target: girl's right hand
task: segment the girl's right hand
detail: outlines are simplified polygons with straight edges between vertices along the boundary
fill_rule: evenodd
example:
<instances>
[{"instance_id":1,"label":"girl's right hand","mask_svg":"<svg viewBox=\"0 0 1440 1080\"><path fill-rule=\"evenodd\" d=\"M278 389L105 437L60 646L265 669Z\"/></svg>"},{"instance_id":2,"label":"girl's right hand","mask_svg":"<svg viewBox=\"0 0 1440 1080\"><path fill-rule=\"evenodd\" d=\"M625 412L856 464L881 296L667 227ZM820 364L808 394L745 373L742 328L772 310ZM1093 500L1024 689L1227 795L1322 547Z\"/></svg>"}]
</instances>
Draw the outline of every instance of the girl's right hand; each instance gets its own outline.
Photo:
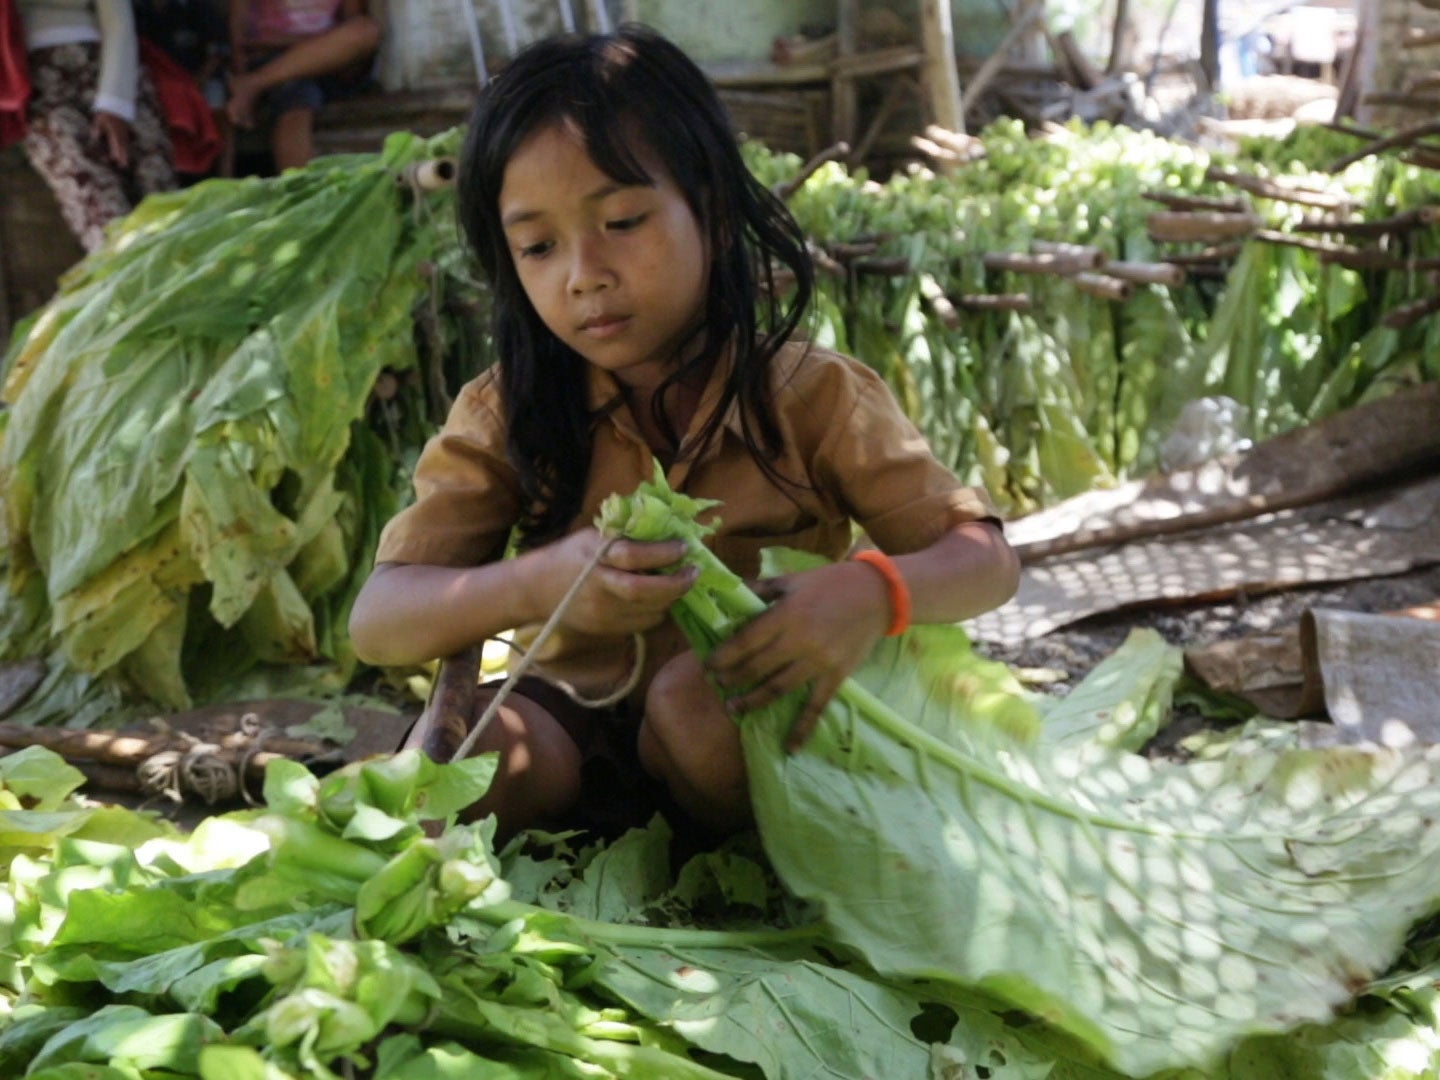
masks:
<instances>
[{"instance_id":1,"label":"girl's right hand","mask_svg":"<svg viewBox=\"0 0 1440 1080\"><path fill-rule=\"evenodd\" d=\"M601 635L619 635L648 630L664 621L670 605L690 588L699 572L691 566L672 574L660 573L682 562L686 546L680 541L644 542L621 539L613 542L570 602L560 620L563 625L582 632ZM553 593L549 609L553 610L607 540L593 526L550 545L546 585Z\"/></svg>"},{"instance_id":2,"label":"girl's right hand","mask_svg":"<svg viewBox=\"0 0 1440 1080\"><path fill-rule=\"evenodd\" d=\"M92 118L92 133L102 143L109 158L118 168L125 169L129 164L130 123L118 115L98 109Z\"/></svg>"}]
</instances>

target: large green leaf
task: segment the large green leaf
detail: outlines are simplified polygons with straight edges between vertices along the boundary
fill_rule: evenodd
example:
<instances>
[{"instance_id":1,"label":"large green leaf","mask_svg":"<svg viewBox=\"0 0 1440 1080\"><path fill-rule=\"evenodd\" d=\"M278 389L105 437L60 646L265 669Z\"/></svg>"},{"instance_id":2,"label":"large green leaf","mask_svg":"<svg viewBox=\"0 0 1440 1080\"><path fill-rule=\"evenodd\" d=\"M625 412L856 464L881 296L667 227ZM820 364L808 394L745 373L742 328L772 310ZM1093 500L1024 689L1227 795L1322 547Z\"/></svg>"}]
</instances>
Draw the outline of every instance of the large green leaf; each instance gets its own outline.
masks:
<instances>
[{"instance_id":1,"label":"large green leaf","mask_svg":"<svg viewBox=\"0 0 1440 1080\"><path fill-rule=\"evenodd\" d=\"M1184 766L1153 761L1094 742L1079 746L1011 737L1015 725L980 722L937 670L942 663L923 633L878 649L872 663L842 691L806 750L789 756L780 749L791 712L772 708L742 722L754 802L767 849L786 884L821 907L832 931L881 973L978 987L1068 1030L1132 1076L1185 1064L1210 1065L1245 1035L1323 1021L1396 958L1408 929L1440 901L1439 751L1294 750ZM1084 685L1076 691L1097 716L1125 706L1133 688L1115 679L1110 689ZM924 710L913 708L917 681L923 682Z\"/></svg>"}]
</instances>

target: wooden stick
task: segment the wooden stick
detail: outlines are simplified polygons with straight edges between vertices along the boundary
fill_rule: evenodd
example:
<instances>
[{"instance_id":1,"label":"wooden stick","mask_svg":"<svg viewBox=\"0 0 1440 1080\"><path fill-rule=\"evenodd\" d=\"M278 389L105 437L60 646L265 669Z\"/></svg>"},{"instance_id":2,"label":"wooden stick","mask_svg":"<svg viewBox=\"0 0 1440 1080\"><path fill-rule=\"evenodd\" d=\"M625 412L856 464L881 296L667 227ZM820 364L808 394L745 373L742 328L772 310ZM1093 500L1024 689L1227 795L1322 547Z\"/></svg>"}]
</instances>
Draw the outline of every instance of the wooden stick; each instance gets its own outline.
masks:
<instances>
[{"instance_id":1,"label":"wooden stick","mask_svg":"<svg viewBox=\"0 0 1440 1080\"><path fill-rule=\"evenodd\" d=\"M1106 263L1108 256L1102 249L1094 246L1040 240L1032 241L1031 250L1036 254L1074 260L1088 270L1099 268Z\"/></svg>"},{"instance_id":2,"label":"wooden stick","mask_svg":"<svg viewBox=\"0 0 1440 1080\"><path fill-rule=\"evenodd\" d=\"M1402 37L1399 43L1402 48L1417 48L1440 44L1440 31L1425 31L1413 30L1408 36Z\"/></svg>"},{"instance_id":3,"label":"wooden stick","mask_svg":"<svg viewBox=\"0 0 1440 1080\"><path fill-rule=\"evenodd\" d=\"M1418 258L1398 256L1376 248L1340 248L1335 250L1319 251L1319 258L1322 263L1339 265L1348 269L1377 271L1422 272L1440 269L1440 258Z\"/></svg>"},{"instance_id":4,"label":"wooden stick","mask_svg":"<svg viewBox=\"0 0 1440 1080\"><path fill-rule=\"evenodd\" d=\"M834 77L851 79L917 68L923 63L923 53L918 49L906 45L884 49L857 53L846 56L838 56L829 64Z\"/></svg>"},{"instance_id":5,"label":"wooden stick","mask_svg":"<svg viewBox=\"0 0 1440 1080\"><path fill-rule=\"evenodd\" d=\"M848 242L836 241L824 245L824 249L835 258L843 262L857 257L872 255L878 251L881 244L877 241L852 241Z\"/></svg>"},{"instance_id":6,"label":"wooden stick","mask_svg":"<svg viewBox=\"0 0 1440 1080\"><path fill-rule=\"evenodd\" d=\"M1212 242L1250 235L1262 226L1262 220L1254 214L1171 211L1152 212L1147 218L1147 230L1152 239L1164 242L1181 242L1185 241Z\"/></svg>"},{"instance_id":7,"label":"wooden stick","mask_svg":"<svg viewBox=\"0 0 1440 1080\"><path fill-rule=\"evenodd\" d=\"M1157 191L1146 191L1144 198L1158 203L1172 210L1244 214L1250 210L1249 201L1239 198L1230 198L1189 196Z\"/></svg>"},{"instance_id":8,"label":"wooden stick","mask_svg":"<svg viewBox=\"0 0 1440 1080\"><path fill-rule=\"evenodd\" d=\"M844 159L848 156L850 148L848 144L843 141L834 144L818 153L802 165L800 171L791 179L777 183L772 192L783 201L787 200L797 191L827 162Z\"/></svg>"},{"instance_id":9,"label":"wooden stick","mask_svg":"<svg viewBox=\"0 0 1440 1080\"><path fill-rule=\"evenodd\" d=\"M963 324L959 312L936 280L927 273L920 276L920 292L923 299L943 325L950 329L957 329Z\"/></svg>"},{"instance_id":10,"label":"wooden stick","mask_svg":"<svg viewBox=\"0 0 1440 1080\"><path fill-rule=\"evenodd\" d=\"M1394 309L1383 317L1382 322L1388 328L1399 330L1404 329L1440 310L1440 292Z\"/></svg>"},{"instance_id":11,"label":"wooden stick","mask_svg":"<svg viewBox=\"0 0 1440 1080\"><path fill-rule=\"evenodd\" d=\"M1342 171L1350 165L1372 155L1394 148L1408 146L1427 136L1440 134L1440 121L1432 120L1403 129L1392 134L1367 143L1352 153L1343 157L1330 166L1328 172L1335 173Z\"/></svg>"},{"instance_id":12,"label":"wooden stick","mask_svg":"<svg viewBox=\"0 0 1440 1080\"><path fill-rule=\"evenodd\" d=\"M1293 226L1293 231L1305 233L1331 233L1353 236L1380 236L1409 231L1421 226L1430 226L1440 223L1440 205L1417 208L1386 218L1363 221L1305 220Z\"/></svg>"},{"instance_id":13,"label":"wooden stick","mask_svg":"<svg viewBox=\"0 0 1440 1080\"><path fill-rule=\"evenodd\" d=\"M1350 250L1347 246L1275 230L1261 229L1253 233L1253 239L1281 246L1293 247L1317 253L1335 253Z\"/></svg>"},{"instance_id":14,"label":"wooden stick","mask_svg":"<svg viewBox=\"0 0 1440 1080\"><path fill-rule=\"evenodd\" d=\"M1240 244L1233 243L1208 247L1196 252L1167 254L1166 262L1189 269L1198 270L1238 258L1243 249Z\"/></svg>"},{"instance_id":15,"label":"wooden stick","mask_svg":"<svg viewBox=\"0 0 1440 1080\"><path fill-rule=\"evenodd\" d=\"M807 245L811 259L816 269L834 276L842 277L846 276L846 269L844 265L832 257L825 251L817 246L812 242Z\"/></svg>"},{"instance_id":16,"label":"wooden stick","mask_svg":"<svg viewBox=\"0 0 1440 1080\"><path fill-rule=\"evenodd\" d=\"M1033 300L1028 294L1018 293L1007 294L963 294L955 298L955 304L961 308L978 311L1005 311L1026 312L1033 308Z\"/></svg>"},{"instance_id":17,"label":"wooden stick","mask_svg":"<svg viewBox=\"0 0 1440 1080\"><path fill-rule=\"evenodd\" d=\"M433 683L430 698L417 724L420 746L429 757L440 763L449 763L457 750L465 740L476 717L481 648L473 647L442 660Z\"/></svg>"},{"instance_id":18,"label":"wooden stick","mask_svg":"<svg viewBox=\"0 0 1440 1080\"><path fill-rule=\"evenodd\" d=\"M1324 209L1339 209L1350 205L1349 197L1312 189L1290 188L1258 176L1222 169L1213 166L1206 169L1206 178L1216 182L1229 184L1262 198L1287 202Z\"/></svg>"},{"instance_id":19,"label":"wooden stick","mask_svg":"<svg viewBox=\"0 0 1440 1080\"><path fill-rule=\"evenodd\" d=\"M1432 150L1428 148L1415 147L1402 154L1401 159L1404 163L1413 165L1417 167L1431 169L1440 169L1440 150Z\"/></svg>"},{"instance_id":20,"label":"wooden stick","mask_svg":"<svg viewBox=\"0 0 1440 1080\"><path fill-rule=\"evenodd\" d=\"M1055 36L1058 54L1063 57L1066 63L1075 75L1077 87L1082 90L1092 89L1102 81L1103 76L1080 48L1071 30L1065 30Z\"/></svg>"},{"instance_id":21,"label":"wooden stick","mask_svg":"<svg viewBox=\"0 0 1440 1080\"><path fill-rule=\"evenodd\" d=\"M1129 282L1100 272L1084 271L1071 275L1069 279L1079 291L1108 301L1121 302L1130 299L1133 289Z\"/></svg>"},{"instance_id":22,"label":"wooden stick","mask_svg":"<svg viewBox=\"0 0 1440 1080\"><path fill-rule=\"evenodd\" d=\"M1415 111L1432 113L1440 109L1440 96L1412 94L1401 92L1378 92L1368 94L1363 98L1365 104L1402 108Z\"/></svg>"},{"instance_id":23,"label":"wooden stick","mask_svg":"<svg viewBox=\"0 0 1440 1080\"><path fill-rule=\"evenodd\" d=\"M955 57L956 53L953 30L953 13L950 0L919 0L920 40L924 45L918 71L923 96L931 122L955 131L963 131L965 127L965 112Z\"/></svg>"},{"instance_id":24,"label":"wooden stick","mask_svg":"<svg viewBox=\"0 0 1440 1080\"><path fill-rule=\"evenodd\" d=\"M12 748L40 746L51 750L68 761L89 761L134 768L154 755L167 750L186 750L190 744L171 735L130 732L75 730L0 723L0 745ZM303 754L280 752L273 748L248 753L255 741L239 735L242 746L227 738L216 744L219 757L236 767L245 758L247 775L263 775L264 767L271 761L281 758L325 755L329 751L318 744L276 738L273 742L293 752L297 744L306 747Z\"/></svg>"},{"instance_id":25,"label":"wooden stick","mask_svg":"<svg viewBox=\"0 0 1440 1080\"><path fill-rule=\"evenodd\" d=\"M909 258L902 256L861 256L851 261L849 265L855 273L877 276L899 277L910 273L912 268Z\"/></svg>"},{"instance_id":26,"label":"wooden stick","mask_svg":"<svg viewBox=\"0 0 1440 1080\"><path fill-rule=\"evenodd\" d=\"M1043 15L1043 7L1037 5L1015 19L1005 36L970 78L961 93L961 113L968 111L1005 64L1010 50Z\"/></svg>"},{"instance_id":27,"label":"wooden stick","mask_svg":"<svg viewBox=\"0 0 1440 1080\"><path fill-rule=\"evenodd\" d=\"M1187 281L1185 268L1172 262L1109 261L1103 267L1104 274L1126 281L1139 284L1151 284L1169 287L1179 287Z\"/></svg>"},{"instance_id":28,"label":"wooden stick","mask_svg":"<svg viewBox=\"0 0 1440 1080\"><path fill-rule=\"evenodd\" d=\"M1362 127L1351 123L1345 123L1333 121L1329 121L1320 125L1330 130L1368 140L1383 139L1384 133L1374 129Z\"/></svg>"},{"instance_id":29,"label":"wooden stick","mask_svg":"<svg viewBox=\"0 0 1440 1080\"><path fill-rule=\"evenodd\" d=\"M983 264L988 270L1039 274L1066 275L1092 269L1097 265L1087 253L1048 254L1044 253L994 252L983 256Z\"/></svg>"}]
</instances>

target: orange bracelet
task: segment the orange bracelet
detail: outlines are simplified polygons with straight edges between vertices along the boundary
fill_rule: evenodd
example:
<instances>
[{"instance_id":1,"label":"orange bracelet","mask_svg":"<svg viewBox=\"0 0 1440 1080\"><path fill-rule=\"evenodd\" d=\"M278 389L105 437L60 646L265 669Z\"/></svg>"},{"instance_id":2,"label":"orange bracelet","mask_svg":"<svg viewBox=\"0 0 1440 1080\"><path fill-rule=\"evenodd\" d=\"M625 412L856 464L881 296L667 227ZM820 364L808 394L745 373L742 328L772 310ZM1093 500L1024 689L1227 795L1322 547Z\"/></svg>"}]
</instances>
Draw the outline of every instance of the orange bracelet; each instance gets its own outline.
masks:
<instances>
[{"instance_id":1,"label":"orange bracelet","mask_svg":"<svg viewBox=\"0 0 1440 1080\"><path fill-rule=\"evenodd\" d=\"M897 636L905 631L911 624L912 606L909 589L894 562L888 555L876 549L863 549L853 553L851 559L871 566L879 572L884 579L889 593L892 615L892 620L885 636L890 637Z\"/></svg>"}]
</instances>

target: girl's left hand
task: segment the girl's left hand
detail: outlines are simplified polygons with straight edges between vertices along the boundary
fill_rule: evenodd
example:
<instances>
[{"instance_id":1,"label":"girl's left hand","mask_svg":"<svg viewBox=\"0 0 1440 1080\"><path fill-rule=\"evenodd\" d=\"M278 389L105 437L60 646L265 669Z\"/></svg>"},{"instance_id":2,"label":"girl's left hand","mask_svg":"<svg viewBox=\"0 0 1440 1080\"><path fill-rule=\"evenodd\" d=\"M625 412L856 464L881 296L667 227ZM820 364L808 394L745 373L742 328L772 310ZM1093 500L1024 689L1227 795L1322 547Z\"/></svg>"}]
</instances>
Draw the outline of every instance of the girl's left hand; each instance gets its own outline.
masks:
<instances>
[{"instance_id":1,"label":"girl's left hand","mask_svg":"<svg viewBox=\"0 0 1440 1080\"><path fill-rule=\"evenodd\" d=\"M810 683L810 693L786 740L786 751L797 751L812 733L824 708L843 682L861 663L884 634L890 622L888 590L882 578L871 568L855 562L840 562L800 573L758 582L756 592L775 603L714 650L706 662L707 671L726 695L726 709L736 715L763 707L799 687Z\"/></svg>"}]
</instances>

